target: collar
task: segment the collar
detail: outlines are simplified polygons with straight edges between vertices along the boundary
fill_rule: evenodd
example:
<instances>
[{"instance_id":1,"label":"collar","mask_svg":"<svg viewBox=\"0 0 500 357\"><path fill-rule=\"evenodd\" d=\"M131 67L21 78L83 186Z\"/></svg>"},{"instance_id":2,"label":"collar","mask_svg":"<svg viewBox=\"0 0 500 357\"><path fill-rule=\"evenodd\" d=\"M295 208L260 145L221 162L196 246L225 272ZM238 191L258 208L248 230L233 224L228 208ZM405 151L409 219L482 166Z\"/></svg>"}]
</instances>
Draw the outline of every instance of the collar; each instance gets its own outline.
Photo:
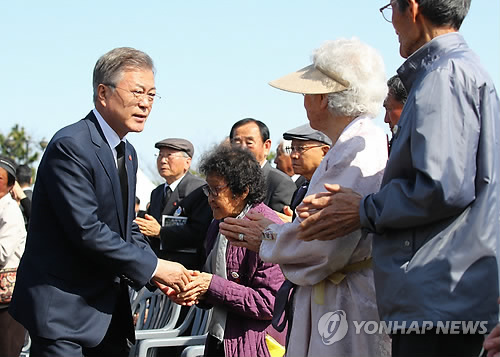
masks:
<instances>
[{"instance_id":1,"label":"collar","mask_svg":"<svg viewBox=\"0 0 500 357\"><path fill-rule=\"evenodd\" d=\"M125 136L124 138L120 140L119 136L118 135L109 125L103 118L99 112L94 107L93 112L96 117L101 128L103 132L107 142L109 146L113 149L120 143L120 141L126 141Z\"/></svg>"},{"instance_id":2,"label":"collar","mask_svg":"<svg viewBox=\"0 0 500 357\"><path fill-rule=\"evenodd\" d=\"M451 32L434 38L425 44L416 51L401 65L397 71L408 93L410 91L413 84L417 78L419 78L421 72L428 70L430 66L444 55L460 47L467 46L463 37L459 32Z\"/></svg>"},{"instance_id":3,"label":"collar","mask_svg":"<svg viewBox=\"0 0 500 357\"><path fill-rule=\"evenodd\" d=\"M103 118L99 112L94 107L93 112L97 119L98 123L102 130L106 140L112 151L116 164L117 157L117 153L115 147L122 141L126 142L126 137L120 140L118 135L109 125Z\"/></svg>"},{"instance_id":4,"label":"collar","mask_svg":"<svg viewBox=\"0 0 500 357\"><path fill-rule=\"evenodd\" d=\"M187 172L184 175L172 183L171 184L165 183L164 188L165 191L166 187L170 187L170 188L173 193L183 178L186 176Z\"/></svg>"}]
</instances>

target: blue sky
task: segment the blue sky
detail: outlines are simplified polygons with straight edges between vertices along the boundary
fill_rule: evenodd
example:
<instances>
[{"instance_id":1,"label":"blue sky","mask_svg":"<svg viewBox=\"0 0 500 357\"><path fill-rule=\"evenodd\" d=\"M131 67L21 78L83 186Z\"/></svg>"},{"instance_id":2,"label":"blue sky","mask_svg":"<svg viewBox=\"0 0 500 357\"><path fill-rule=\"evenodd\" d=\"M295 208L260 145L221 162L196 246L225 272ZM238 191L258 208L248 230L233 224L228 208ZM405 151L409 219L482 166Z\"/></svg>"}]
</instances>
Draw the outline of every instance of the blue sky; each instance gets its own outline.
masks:
<instances>
[{"instance_id":1,"label":"blue sky","mask_svg":"<svg viewBox=\"0 0 500 357\"><path fill-rule=\"evenodd\" d=\"M0 98L4 100L1 131L5 135L16 122L24 127L34 139L50 138L60 128L84 117L92 108L92 69L98 57L114 47L129 46L145 51L154 59L157 70L156 86L163 99L155 104L144 131L139 134L129 134L128 138L136 147L143 170L148 174L154 170L154 143L166 137L182 137L191 140L195 147L195 166L200 154L225 138L234 121L247 117L261 119L269 126L274 150L283 132L307 121L301 96L276 90L268 85L269 81L309 64L311 52L326 40L355 36L379 50L385 61L387 77L393 75L403 60L399 55L397 38L391 24L384 21L378 9L389 0L362 0L340 1L333 0L209 1L88 1L3 1L0 5L0 30L3 46L0 62L4 84L0 88ZM461 30L471 48L477 52L498 88L500 84L500 1L474 0ZM387 131L382 110L376 122Z\"/></svg>"}]
</instances>

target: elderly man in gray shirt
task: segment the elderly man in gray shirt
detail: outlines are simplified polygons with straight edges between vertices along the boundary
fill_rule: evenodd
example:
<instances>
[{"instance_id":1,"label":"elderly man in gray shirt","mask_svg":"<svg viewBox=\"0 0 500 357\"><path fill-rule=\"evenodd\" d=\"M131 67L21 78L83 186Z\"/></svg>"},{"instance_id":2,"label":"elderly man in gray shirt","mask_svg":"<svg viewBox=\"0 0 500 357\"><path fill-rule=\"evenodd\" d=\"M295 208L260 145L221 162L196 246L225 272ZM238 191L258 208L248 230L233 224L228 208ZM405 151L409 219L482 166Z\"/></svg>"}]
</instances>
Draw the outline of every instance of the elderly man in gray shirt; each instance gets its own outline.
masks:
<instances>
[{"instance_id":1,"label":"elderly man in gray shirt","mask_svg":"<svg viewBox=\"0 0 500 357\"><path fill-rule=\"evenodd\" d=\"M499 100L492 81L458 31L469 9L471 0L393 0L381 10L387 21L392 22L399 39L401 55L407 59L397 71L409 94L401 117L380 191L363 197L349 189L334 185L325 185L329 193L307 196L297 210L303 219L300 239L309 240L342 237L360 227L375 234L373 245L374 268L379 312L393 334L393 356L438 356L479 355L484 334L498 322L498 273L496 253L500 230L500 111Z\"/></svg>"}]
</instances>

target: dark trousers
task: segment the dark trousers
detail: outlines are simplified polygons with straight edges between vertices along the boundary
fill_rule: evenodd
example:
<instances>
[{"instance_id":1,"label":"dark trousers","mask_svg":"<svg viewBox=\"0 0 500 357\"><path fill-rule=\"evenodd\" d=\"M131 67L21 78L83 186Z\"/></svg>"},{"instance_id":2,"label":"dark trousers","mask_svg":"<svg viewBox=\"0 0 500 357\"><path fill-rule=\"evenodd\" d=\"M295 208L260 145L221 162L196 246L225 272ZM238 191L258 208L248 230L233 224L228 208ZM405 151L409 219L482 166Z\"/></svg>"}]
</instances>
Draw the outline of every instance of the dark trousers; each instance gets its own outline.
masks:
<instances>
[{"instance_id":1,"label":"dark trousers","mask_svg":"<svg viewBox=\"0 0 500 357\"><path fill-rule=\"evenodd\" d=\"M395 334L391 335L392 339L392 357L418 357L422 356L429 357L456 357L460 356L467 357L474 357L479 356L481 350L485 335L477 334L436 334L434 329L423 334L409 333L411 334Z\"/></svg>"},{"instance_id":2,"label":"dark trousers","mask_svg":"<svg viewBox=\"0 0 500 357\"><path fill-rule=\"evenodd\" d=\"M30 351L30 357L88 357L114 356L127 357L129 352L129 348L127 340L123 335L123 333L116 327L117 322L112 320L110 326L104 338L98 346L91 348L83 347L79 344L72 341L64 340L52 340L39 337L32 337L32 343Z\"/></svg>"},{"instance_id":3,"label":"dark trousers","mask_svg":"<svg viewBox=\"0 0 500 357\"><path fill-rule=\"evenodd\" d=\"M32 343L30 350L30 357L82 357L82 355L86 357L97 357L106 356L127 357L130 349L127 335L135 333L128 328L133 328L129 301L128 288L122 283L120 296L113 313L111 321L107 331L102 341L95 347L83 347L77 342L66 340L51 340L31 335Z\"/></svg>"},{"instance_id":4,"label":"dark trousers","mask_svg":"<svg viewBox=\"0 0 500 357\"><path fill-rule=\"evenodd\" d=\"M24 327L11 317L9 313L7 308L0 308L0 356L5 357L18 357L20 353L24 343L25 339L25 331Z\"/></svg>"}]
</instances>

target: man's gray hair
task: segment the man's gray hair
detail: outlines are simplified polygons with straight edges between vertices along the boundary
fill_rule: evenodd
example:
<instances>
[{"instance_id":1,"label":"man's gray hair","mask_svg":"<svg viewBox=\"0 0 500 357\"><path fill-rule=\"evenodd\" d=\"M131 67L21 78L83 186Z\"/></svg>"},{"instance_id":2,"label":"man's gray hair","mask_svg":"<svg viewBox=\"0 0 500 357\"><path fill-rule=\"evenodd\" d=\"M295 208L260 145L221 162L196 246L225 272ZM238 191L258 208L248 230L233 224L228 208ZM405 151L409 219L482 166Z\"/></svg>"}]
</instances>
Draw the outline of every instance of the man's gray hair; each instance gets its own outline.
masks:
<instances>
[{"instance_id":1,"label":"man's gray hair","mask_svg":"<svg viewBox=\"0 0 500 357\"><path fill-rule=\"evenodd\" d=\"M415 0L419 5L419 9L423 16L436 26L450 26L458 31L469 10L471 4L471 0ZM409 5L407 0L397 0L397 9L392 10L403 12Z\"/></svg>"},{"instance_id":2,"label":"man's gray hair","mask_svg":"<svg viewBox=\"0 0 500 357\"><path fill-rule=\"evenodd\" d=\"M120 80L125 70L134 69L150 69L154 74L155 70L153 62L149 55L141 51L128 47L120 47L112 50L101 56L96 63L93 73L93 100L95 105L97 98L97 91L99 84L112 85L116 85Z\"/></svg>"},{"instance_id":3,"label":"man's gray hair","mask_svg":"<svg viewBox=\"0 0 500 357\"><path fill-rule=\"evenodd\" d=\"M326 42L313 53L313 61L315 66L336 73L350 84L347 90L328 94L328 104L330 112L335 115L356 117L364 114L374 118L378 115L387 93L387 88L383 58L376 50L356 38L348 39L341 38L336 40Z\"/></svg>"}]
</instances>

